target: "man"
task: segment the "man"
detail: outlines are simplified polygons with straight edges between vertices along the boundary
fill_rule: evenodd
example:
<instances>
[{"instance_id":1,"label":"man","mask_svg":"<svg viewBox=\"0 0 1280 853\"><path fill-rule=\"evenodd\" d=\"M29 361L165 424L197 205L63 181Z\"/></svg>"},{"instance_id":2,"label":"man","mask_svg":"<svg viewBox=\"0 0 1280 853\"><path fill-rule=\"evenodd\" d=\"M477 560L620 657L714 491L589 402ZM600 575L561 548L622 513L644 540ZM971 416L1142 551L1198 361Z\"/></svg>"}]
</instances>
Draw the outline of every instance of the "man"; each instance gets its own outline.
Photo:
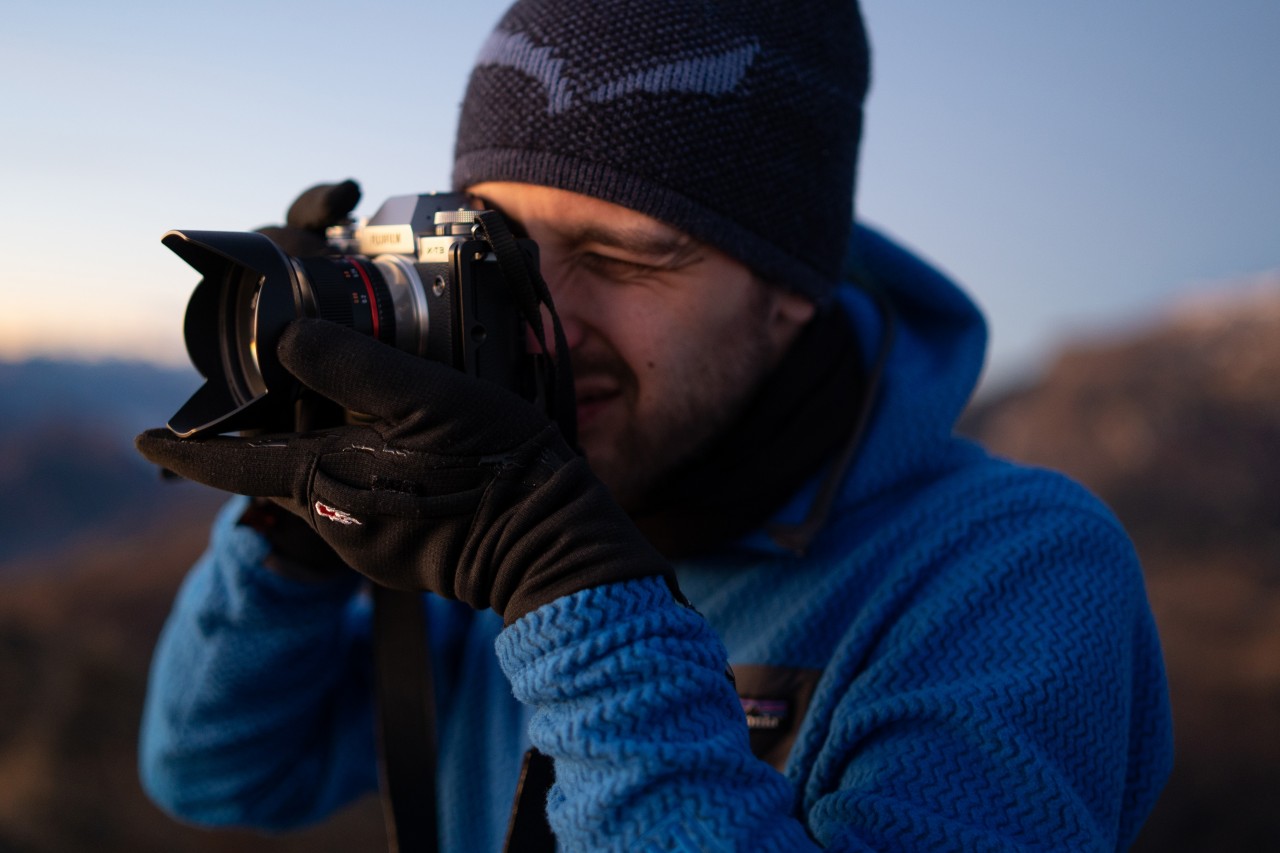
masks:
<instances>
[{"instance_id":1,"label":"man","mask_svg":"<svg viewBox=\"0 0 1280 853\"><path fill-rule=\"evenodd\" d=\"M373 422L273 445L237 439L180 441L154 431L138 442L149 459L228 490L272 497L305 520L348 564L382 584L427 590L439 721L438 811L446 849L499 848L523 755L531 743L555 761L547 817L564 849L1120 849L1132 842L1170 768L1170 722L1158 644L1132 548L1112 517L1080 488L1060 477L999 462L951 433L979 372L986 333L975 307L941 275L882 237L848 223L868 54L856 5L529 0L515 4L481 51L462 110L454 184L488 201L537 242L574 368L582 462L544 417L508 394L319 321L297 321L283 336L278 354L299 379ZM144 784L163 806L194 822L285 828L316 820L376 785L365 612L355 572L306 582L266 566L286 564L237 501L216 522L211 546L184 585L157 652L141 747Z\"/></svg>"}]
</instances>

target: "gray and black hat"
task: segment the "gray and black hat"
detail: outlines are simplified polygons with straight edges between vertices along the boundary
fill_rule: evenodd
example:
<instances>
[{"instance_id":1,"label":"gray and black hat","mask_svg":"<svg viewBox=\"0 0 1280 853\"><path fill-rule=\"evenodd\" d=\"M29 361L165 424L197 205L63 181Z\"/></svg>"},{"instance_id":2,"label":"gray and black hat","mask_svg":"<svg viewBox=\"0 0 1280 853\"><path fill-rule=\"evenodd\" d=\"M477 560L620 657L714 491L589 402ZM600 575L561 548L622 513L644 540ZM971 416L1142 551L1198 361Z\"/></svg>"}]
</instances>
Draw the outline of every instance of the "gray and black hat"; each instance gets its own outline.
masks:
<instances>
[{"instance_id":1,"label":"gray and black hat","mask_svg":"<svg viewBox=\"0 0 1280 853\"><path fill-rule=\"evenodd\" d=\"M838 279L852 216L856 164L869 71L868 45L856 0L726 0L521 0L512 6L481 49L465 96L456 143L453 185L459 190L486 180L516 181L561 188L620 204L668 223L738 259L765 279L823 301Z\"/></svg>"}]
</instances>

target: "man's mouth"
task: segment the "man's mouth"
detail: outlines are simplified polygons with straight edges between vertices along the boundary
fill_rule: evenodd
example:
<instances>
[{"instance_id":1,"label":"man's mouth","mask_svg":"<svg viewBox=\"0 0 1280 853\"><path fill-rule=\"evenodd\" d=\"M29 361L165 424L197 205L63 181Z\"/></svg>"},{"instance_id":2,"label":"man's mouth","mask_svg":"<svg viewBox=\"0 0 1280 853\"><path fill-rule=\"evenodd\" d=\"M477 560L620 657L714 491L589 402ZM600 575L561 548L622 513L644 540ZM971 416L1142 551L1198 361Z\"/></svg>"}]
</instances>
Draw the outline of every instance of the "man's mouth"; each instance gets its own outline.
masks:
<instances>
[{"instance_id":1,"label":"man's mouth","mask_svg":"<svg viewBox=\"0 0 1280 853\"><path fill-rule=\"evenodd\" d=\"M579 429L587 427L592 421L596 420L605 409L621 397L621 389L614 382L596 382L588 380L576 383L576 395L577 417Z\"/></svg>"}]
</instances>

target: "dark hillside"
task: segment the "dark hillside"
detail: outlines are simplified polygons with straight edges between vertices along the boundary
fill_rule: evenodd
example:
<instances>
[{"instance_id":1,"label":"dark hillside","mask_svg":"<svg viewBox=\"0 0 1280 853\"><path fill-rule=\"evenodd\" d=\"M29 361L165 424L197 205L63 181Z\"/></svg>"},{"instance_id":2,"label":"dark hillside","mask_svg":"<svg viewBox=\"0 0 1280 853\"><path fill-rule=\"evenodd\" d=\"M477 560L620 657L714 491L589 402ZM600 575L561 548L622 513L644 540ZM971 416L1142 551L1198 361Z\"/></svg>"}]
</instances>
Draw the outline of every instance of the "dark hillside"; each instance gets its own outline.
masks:
<instances>
[{"instance_id":1,"label":"dark hillside","mask_svg":"<svg viewBox=\"0 0 1280 853\"><path fill-rule=\"evenodd\" d=\"M182 826L161 813L142 794L136 771L137 732L151 650L182 576L203 547L210 518L225 497L190 483L160 480L157 471L134 452L131 438L143 428L160 425L198 384L193 372L126 363L85 364L37 361L0 365L0 852L55 853L90 850L167 851L344 851L384 847L378 804L372 800L312 831L274 838L243 833L210 832Z\"/></svg>"},{"instance_id":2,"label":"dark hillside","mask_svg":"<svg viewBox=\"0 0 1280 853\"><path fill-rule=\"evenodd\" d=\"M21 363L0 363L0 563L51 547L65 545L68 538L88 538L113 527L128 527L136 518L154 510L154 499L170 496L153 489L157 471L138 456L132 446L132 436L148 426L159 426L196 387L199 379L192 370L165 369L130 362L78 363L35 360Z\"/></svg>"},{"instance_id":3,"label":"dark hillside","mask_svg":"<svg viewBox=\"0 0 1280 853\"><path fill-rule=\"evenodd\" d=\"M0 836L0 850L39 853L80 853L87 850L168 851L340 851L385 849L378 804L371 798L314 830L275 837L239 832L209 831L183 826L161 813L142 793L136 773L137 734L151 650L182 576L203 547L210 515L207 500L204 510L191 505L140 525L122 538L82 544L23 560L0 593Z\"/></svg>"}]
</instances>

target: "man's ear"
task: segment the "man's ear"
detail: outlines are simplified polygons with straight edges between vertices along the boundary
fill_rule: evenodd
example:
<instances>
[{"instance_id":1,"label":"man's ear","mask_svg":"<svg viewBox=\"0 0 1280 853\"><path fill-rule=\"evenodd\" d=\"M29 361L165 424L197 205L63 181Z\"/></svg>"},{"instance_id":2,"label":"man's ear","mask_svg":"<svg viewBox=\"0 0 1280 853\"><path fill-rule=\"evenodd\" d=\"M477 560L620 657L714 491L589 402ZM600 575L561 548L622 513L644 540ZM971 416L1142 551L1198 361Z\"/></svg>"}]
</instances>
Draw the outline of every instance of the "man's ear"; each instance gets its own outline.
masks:
<instances>
[{"instance_id":1,"label":"man's ear","mask_svg":"<svg viewBox=\"0 0 1280 853\"><path fill-rule=\"evenodd\" d=\"M775 353L780 354L789 348L801 331L814 316L816 312L816 305L811 299L794 292L772 285L766 284L769 308L767 322L764 329Z\"/></svg>"},{"instance_id":2,"label":"man's ear","mask_svg":"<svg viewBox=\"0 0 1280 853\"><path fill-rule=\"evenodd\" d=\"M807 323L811 321L816 312L816 304L809 298L797 293L779 288L775 288L770 324L776 340L783 343L789 343Z\"/></svg>"},{"instance_id":3,"label":"man's ear","mask_svg":"<svg viewBox=\"0 0 1280 853\"><path fill-rule=\"evenodd\" d=\"M775 306L775 312L781 321L797 326L802 326L808 323L816 313L816 305L809 297L790 291L781 291Z\"/></svg>"}]
</instances>

